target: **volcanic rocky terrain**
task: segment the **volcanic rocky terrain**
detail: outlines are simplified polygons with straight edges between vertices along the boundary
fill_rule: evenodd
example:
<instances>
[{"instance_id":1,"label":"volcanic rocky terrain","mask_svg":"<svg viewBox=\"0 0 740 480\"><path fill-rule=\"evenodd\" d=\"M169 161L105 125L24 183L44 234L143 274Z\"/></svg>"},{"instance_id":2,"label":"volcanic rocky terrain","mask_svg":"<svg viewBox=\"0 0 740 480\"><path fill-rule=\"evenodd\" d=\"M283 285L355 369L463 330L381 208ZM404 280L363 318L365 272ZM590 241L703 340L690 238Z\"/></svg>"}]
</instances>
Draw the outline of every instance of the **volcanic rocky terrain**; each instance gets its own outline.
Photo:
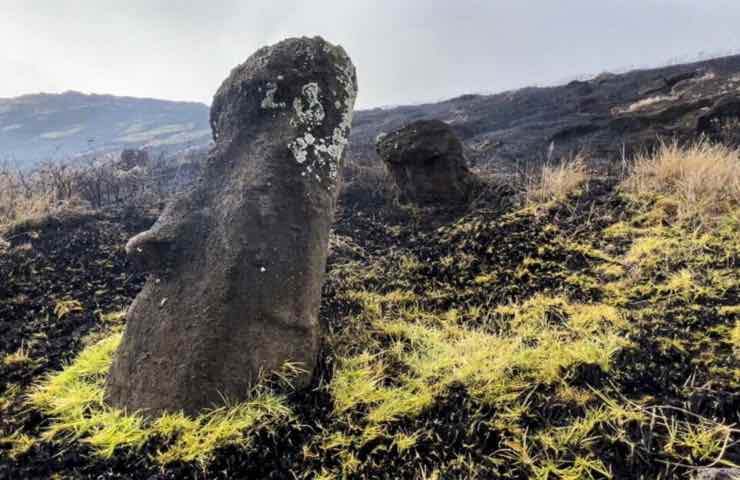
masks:
<instances>
[{"instance_id":1,"label":"volcanic rocky terrain","mask_svg":"<svg viewBox=\"0 0 740 480\"><path fill-rule=\"evenodd\" d=\"M737 270L740 245L737 186L719 185L726 194L707 204L700 193L691 198L631 169L631 153L645 148L664 158L678 152L690 159L736 158L740 57L612 75L558 87L525 89L491 96L469 95L437 104L358 112L349 145L355 162L376 162L376 137L421 118L449 122L479 178L464 203L415 205L354 186L341 192L331 233L319 318L326 332L310 387L295 389L289 372L263 378L245 402L229 404L202 416L165 415L155 421L107 405L103 398L105 380L124 327L127 308L145 283L145 275L131 265L124 252L127 239L151 226L155 219L137 211L114 209L50 217L4 228L0 245L0 478L167 479L187 478L408 479L611 479L728 478L740 462L740 281ZM509 174L526 164L565 158L579 152L592 163L570 190L529 198L526 185L513 183ZM684 153L682 143L705 142Z\"/></svg>"}]
</instances>

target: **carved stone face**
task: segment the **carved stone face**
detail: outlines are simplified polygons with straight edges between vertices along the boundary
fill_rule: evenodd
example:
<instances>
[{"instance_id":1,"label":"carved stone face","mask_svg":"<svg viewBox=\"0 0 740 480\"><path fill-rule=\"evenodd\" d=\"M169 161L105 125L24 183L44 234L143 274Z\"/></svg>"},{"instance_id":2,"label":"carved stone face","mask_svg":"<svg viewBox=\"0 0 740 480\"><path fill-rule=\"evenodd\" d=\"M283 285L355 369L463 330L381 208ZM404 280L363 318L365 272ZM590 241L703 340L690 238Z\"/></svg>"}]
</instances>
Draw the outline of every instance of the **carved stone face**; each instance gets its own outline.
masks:
<instances>
[{"instance_id":1,"label":"carved stone face","mask_svg":"<svg viewBox=\"0 0 740 480\"><path fill-rule=\"evenodd\" d=\"M378 152L385 162L399 189L402 200L420 204L454 204L466 201L473 178L466 166L461 143L446 123L439 121L418 121L380 138L377 145Z\"/></svg>"},{"instance_id":2,"label":"carved stone face","mask_svg":"<svg viewBox=\"0 0 740 480\"><path fill-rule=\"evenodd\" d=\"M464 192L454 187L459 184L458 167L446 157L436 155L425 160L421 165L409 166L404 167L408 179L410 196L423 202L443 202L460 200L464 198ZM444 196L440 196L440 192L445 192Z\"/></svg>"},{"instance_id":3,"label":"carved stone face","mask_svg":"<svg viewBox=\"0 0 740 480\"><path fill-rule=\"evenodd\" d=\"M127 253L153 274L129 310L126 333L108 377L107 398L112 404L152 415L179 409L191 414L229 400L244 399L261 373L278 370L287 362L299 364L305 372L293 381L300 387L310 381L319 351L321 330L318 315L329 233L337 192L338 177L349 133L356 88L355 70L344 51L318 38L299 38L261 49L232 72L215 95L210 117L216 145L209 158L203 179L197 188L170 204L152 229L135 236L127 246Z\"/></svg>"}]
</instances>

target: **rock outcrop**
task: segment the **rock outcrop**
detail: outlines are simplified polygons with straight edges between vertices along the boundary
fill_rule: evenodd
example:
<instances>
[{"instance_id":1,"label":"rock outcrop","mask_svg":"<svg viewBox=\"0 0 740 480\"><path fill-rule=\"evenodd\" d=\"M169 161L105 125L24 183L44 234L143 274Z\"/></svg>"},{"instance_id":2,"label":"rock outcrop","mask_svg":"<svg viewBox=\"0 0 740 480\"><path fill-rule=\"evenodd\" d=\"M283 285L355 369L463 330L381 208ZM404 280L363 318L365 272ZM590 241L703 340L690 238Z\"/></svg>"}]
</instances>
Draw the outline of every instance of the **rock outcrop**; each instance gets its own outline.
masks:
<instances>
[{"instance_id":1,"label":"rock outcrop","mask_svg":"<svg viewBox=\"0 0 740 480\"><path fill-rule=\"evenodd\" d=\"M475 184L475 178L466 165L462 144L450 127L444 122L437 120L420 120L388 134L380 134L376 147L378 153L386 165L398 188L401 201L410 202L419 205L451 205L463 203L468 199L471 189Z\"/></svg>"},{"instance_id":2,"label":"rock outcrop","mask_svg":"<svg viewBox=\"0 0 740 480\"><path fill-rule=\"evenodd\" d=\"M319 353L322 328L318 315L329 233L336 201L340 169L349 135L356 90L355 68L343 49L318 38L293 38L259 50L230 74L216 93L210 113L215 145L207 161L203 178L197 187L168 206L151 229L130 239L126 252L152 274L128 311L126 331L106 381L106 399L113 405L153 417L165 411L181 411L191 415L229 400L244 400L262 372L276 371L290 361L306 371L293 380L298 387L309 384Z\"/></svg>"}]
</instances>

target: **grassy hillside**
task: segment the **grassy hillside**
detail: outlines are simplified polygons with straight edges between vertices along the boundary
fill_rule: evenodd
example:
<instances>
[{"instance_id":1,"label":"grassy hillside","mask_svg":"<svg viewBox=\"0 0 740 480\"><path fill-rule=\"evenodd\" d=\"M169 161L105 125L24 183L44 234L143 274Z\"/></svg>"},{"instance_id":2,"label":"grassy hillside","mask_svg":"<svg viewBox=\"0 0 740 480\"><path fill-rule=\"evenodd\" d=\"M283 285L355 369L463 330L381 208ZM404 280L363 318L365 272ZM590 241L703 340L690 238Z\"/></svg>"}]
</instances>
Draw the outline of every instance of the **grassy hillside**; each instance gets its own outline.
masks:
<instances>
[{"instance_id":1,"label":"grassy hillside","mask_svg":"<svg viewBox=\"0 0 740 480\"><path fill-rule=\"evenodd\" d=\"M137 414L110 409L102 400L103 381L123 327L122 307L141 283L123 273L119 258L124 226L79 226L60 231L17 232L0 258L0 274L9 279L3 286L3 327L0 356L0 448L0 476L78 478L389 478L636 479L677 478L698 468L740 465L740 276L740 165L737 151L702 143L689 150L667 145L654 156L638 159L631 174L624 179L594 179L578 161L544 170L516 195L493 182L467 211L416 210L389 205L344 204L335 224L321 316L329 330L319 376L309 391L295 392L289 386L294 364L261 382L249 400L194 419L172 414L147 425ZM49 253L79 248L79 257ZM32 287L42 279L54 279L44 289Z\"/></svg>"},{"instance_id":2,"label":"grassy hillside","mask_svg":"<svg viewBox=\"0 0 740 480\"><path fill-rule=\"evenodd\" d=\"M105 95L87 95L76 92L67 92L62 94L47 94L29 95L8 99L0 99L0 162L6 161L17 167L30 168L46 160L64 160L73 159L81 155L98 154L130 148L146 147L154 151L166 151L174 153L192 146L201 147L208 144L211 138L207 105L191 102L176 102Z\"/></svg>"}]
</instances>

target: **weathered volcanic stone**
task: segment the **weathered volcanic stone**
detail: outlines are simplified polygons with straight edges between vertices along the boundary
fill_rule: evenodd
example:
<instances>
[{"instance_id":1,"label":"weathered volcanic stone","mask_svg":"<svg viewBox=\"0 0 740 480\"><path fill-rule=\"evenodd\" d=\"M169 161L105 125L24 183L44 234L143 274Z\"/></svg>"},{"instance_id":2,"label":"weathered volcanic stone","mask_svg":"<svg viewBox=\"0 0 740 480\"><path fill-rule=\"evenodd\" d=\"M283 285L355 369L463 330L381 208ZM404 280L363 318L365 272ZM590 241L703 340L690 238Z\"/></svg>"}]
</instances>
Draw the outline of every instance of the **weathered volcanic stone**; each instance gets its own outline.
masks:
<instances>
[{"instance_id":1,"label":"weathered volcanic stone","mask_svg":"<svg viewBox=\"0 0 740 480\"><path fill-rule=\"evenodd\" d=\"M703 468L698 470L693 480L740 480L740 468Z\"/></svg>"},{"instance_id":2,"label":"weathered volcanic stone","mask_svg":"<svg viewBox=\"0 0 740 480\"><path fill-rule=\"evenodd\" d=\"M464 202L468 199L471 187L475 184L475 177L467 168L461 142L447 124L438 120L422 120L410 124L389 134L379 136L376 146L377 152L385 163L399 190L401 200L421 205L438 204L454 204Z\"/></svg>"},{"instance_id":3,"label":"weathered volcanic stone","mask_svg":"<svg viewBox=\"0 0 740 480\"><path fill-rule=\"evenodd\" d=\"M169 205L151 229L132 238L126 248L128 255L152 274L128 311L126 331L106 381L107 402L151 417L171 410L194 414L228 400L245 399L260 373L279 369L287 362L300 364L307 372L294 380L299 388L310 382L319 352L322 329L318 316L330 226L336 202L340 169L349 135L356 90L355 68L343 49L318 38L293 38L259 50L231 72L216 94L210 112L215 145L209 157L203 177L198 186Z\"/></svg>"}]
</instances>

